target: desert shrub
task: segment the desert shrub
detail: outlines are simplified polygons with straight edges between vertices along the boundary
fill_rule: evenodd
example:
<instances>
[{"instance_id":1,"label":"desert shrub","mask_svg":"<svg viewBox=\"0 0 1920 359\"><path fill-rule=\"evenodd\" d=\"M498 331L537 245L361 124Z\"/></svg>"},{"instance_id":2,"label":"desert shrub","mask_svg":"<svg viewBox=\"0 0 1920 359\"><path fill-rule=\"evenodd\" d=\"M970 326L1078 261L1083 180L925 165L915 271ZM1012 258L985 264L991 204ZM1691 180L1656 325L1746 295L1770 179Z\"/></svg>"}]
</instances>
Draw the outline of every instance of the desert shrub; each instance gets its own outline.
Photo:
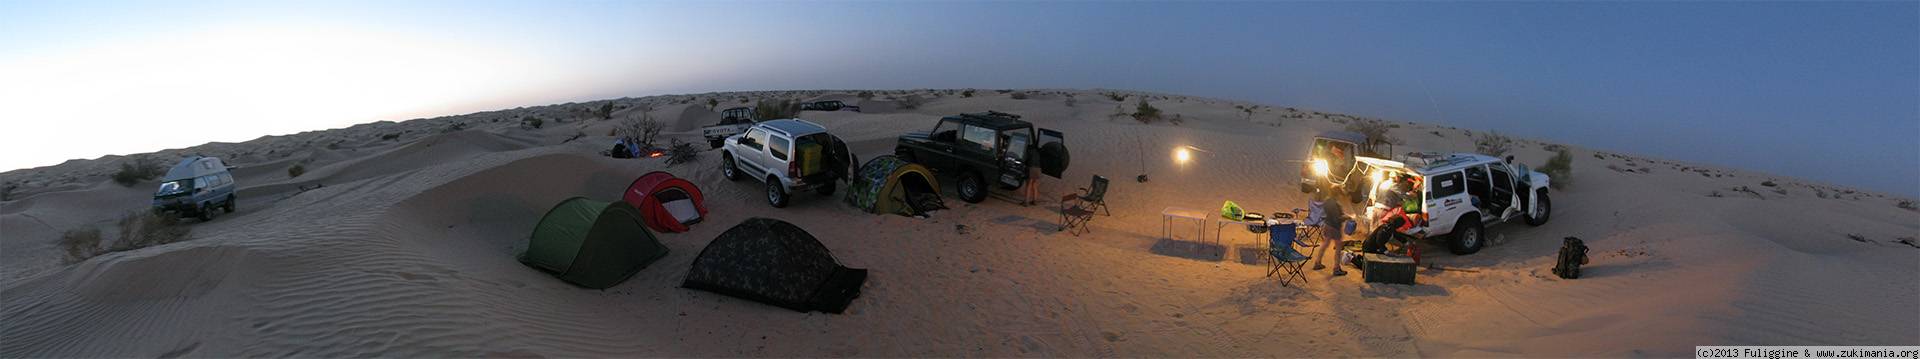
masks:
<instances>
[{"instance_id":1,"label":"desert shrub","mask_svg":"<svg viewBox=\"0 0 1920 359\"><path fill-rule=\"evenodd\" d=\"M461 131L467 129L467 124L460 122L455 122L442 129L439 133L447 133Z\"/></svg>"},{"instance_id":2,"label":"desert shrub","mask_svg":"<svg viewBox=\"0 0 1920 359\"><path fill-rule=\"evenodd\" d=\"M1003 89L999 90L994 90L998 93L1002 94L1006 94L1012 92L1012 90L1008 89Z\"/></svg>"},{"instance_id":3,"label":"desert shrub","mask_svg":"<svg viewBox=\"0 0 1920 359\"><path fill-rule=\"evenodd\" d=\"M1571 168L1572 156L1569 150L1562 148L1555 156L1551 158L1543 165L1536 168L1540 172L1548 175L1550 179L1550 187L1556 189L1562 189L1571 185L1572 181Z\"/></svg>"},{"instance_id":4,"label":"desert shrub","mask_svg":"<svg viewBox=\"0 0 1920 359\"><path fill-rule=\"evenodd\" d=\"M0 201L9 201L13 200L13 193L21 186L17 183L10 182L0 186Z\"/></svg>"},{"instance_id":5,"label":"desert shrub","mask_svg":"<svg viewBox=\"0 0 1920 359\"><path fill-rule=\"evenodd\" d=\"M1394 141L1389 132L1390 127L1383 121L1375 119L1368 119L1360 118L1347 123L1345 130L1361 134L1366 138L1366 143L1362 144L1362 153L1379 153L1381 150L1380 145L1391 143Z\"/></svg>"},{"instance_id":6,"label":"desert shrub","mask_svg":"<svg viewBox=\"0 0 1920 359\"><path fill-rule=\"evenodd\" d=\"M1915 202L1911 200L1902 200L1895 205L1899 208L1908 210L1913 211L1920 211L1920 206L1916 206ZM1838 197L1836 194L1836 198Z\"/></svg>"},{"instance_id":7,"label":"desert shrub","mask_svg":"<svg viewBox=\"0 0 1920 359\"><path fill-rule=\"evenodd\" d=\"M1180 114L1174 114L1172 118L1169 119L1169 122L1176 125L1181 125L1184 121L1184 117Z\"/></svg>"},{"instance_id":8,"label":"desert shrub","mask_svg":"<svg viewBox=\"0 0 1920 359\"><path fill-rule=\"evenodd\" d=\"M1502 134L1493 131L1489 131L1481 134L1474 139L1477 153L1495 157L1501 157L1510 153L1514 143L1512 139Z\"/></svg>"},{"instance_id":9,"label":"desert shrub","mask_svg":"<svg viewBox=\"0 0 1920 359\"><path fill-rule=\"evenodd\" d=\"M122 185L130 187L144 181L150 180L164 174L164 169L161 164L147 157L139 157L122 162L118 171L111 175L113 181Z\"/></svg>"},{"instance_id":10,"label":"desert shrub","mask_svg":"<svg viewBox=\"0 0 1920 359\"><path fill-rule=\"evenodd\" d=\"M523 118L521 122L521 127L524 129L538 129L543 127L545 121L543 119L536 117Z\"/></svg>"},{"instance_id":11,"label":"desert shrub","mask_svg":"<svg viewBox=\"0 0 1920 359\"><path fill-rule=\"evenodd\" d=\"M379 137L384 141L389 141L398 139L402 135L399 133L387 133L389 134L384 134Z\"/></svg>"},{"instance_id":12,"label":"desert shrub","mask_svg":"<svg viewBox=\"0 0 1920 359\"><path fill-rule=\"evenodd\" d=\"M915 109L924 104L924 100L918 95L909 95L895 99L896 107L900 109Z\"/></svg>"},{"instance_id":13,"label":"desert shrub","mask_svg":"<svg viewBox=\"0 0 1920 359\"><path fill-rule=\"evenodd\" d=\"M640 117L630 117L622 122L621 126L616 129L620 136L631 138L646 146L650 146L654 145L656 137L664 130L664 124L653 119L650 114L643 113Z\"/></svg>"},{"instance_id":14,"label":"desert shrub","mask_svg":"<svg viewBox=\"0 0 1920 359\"><path fill-rule=\"evenodd\" d=\"M1076 98L1068 94L1064 100L1065 106L1070 107L1075 107L1077 102Z\"/></svg>"},{"instance_id":15,"label":"desert shrub","mask_svg":"<svg viewBox=\"0 0 1920 359\"><path fill-rule=\"evenodd\" d=\"M304 165L300 164L295 164L287 169L287 172L290 178L298 177L306 172Z\"/></svg>"},{"instance_id":16,"label":"desert shrub","mask_svg":"<svg viewBox=\"0 0 1920 359\"><path fill-rule=\"evenodd\" d=\"M1117 102L1121 102L1126 100L1126 98L1130 95L1116 92L1108 92L1102 94L1111 100Z\"/></svg>"},{"instance_id":17,"label":"desert shrub","mask_svg":"<svg viewBox=\"0 0 1920 359\"><path fill-rule=\"evenodd\" d=\"M1762 186L1770 187L1774 187L1778 185L1774 181L1768 180L1761 183Z\"/></svg>"},{"instance_id":18,"label":"desert shrub","mask_svg":"<svg viewBox=\"0 0 1920 359\"><path fill-rule=\"evenodd\" d=\"M176 242L186 239L190 233L191 228L178 223L177 217L144 210L130 212L122 217L119 221L120 229L120 237L111 245L110 251L123 251Z\"/></svg>"},{"instance_id":19,"label":"desert shrub","mask_svg":"<svg viewBox=\"0 0 1920 359\"><path fill-rule=\"evenodd\" d=\"M971 89L968 89L961 92L961 96L964 97L968 98L972 97L975 93L975 90Z\"/></svg>"},{"instance_id":20,"label":"desert shrub","mask_svg":"<svg viewBox=\"0 0 1920 359\"><path fill-rule=\"evenodd\" d=\"M875 95L872 91L859 91L855 96L864 100L868 100L872 99Z\"/></svg>"},{"instance_id":21,"label":"desert shrub","mask_svg":"<svg viewBox=\"0 0 1920 359\"><path fill-rule=\"evenodd\" d=\"M720 102L716 99L709 98L711 99L706 100L710 110L712 110L716 109L719 103Z\"/></svg>"},{"instance_id":22,"label":"desert shrub","mask_svg":"<svg viewBox=\"0 0 1920 359\"><path fill-rule=\"evenodd\" d=\"M672 165L691 162L697 160L700 153L700 149L691 143L673 140L668 150L668 157L667 161L668 165Z\"/></svg>"},{"instance_id":23,"label":"desert shrub","mask_svg":"<svg viewBox=\"0 0 1920 359\"><path fill-rule=\"evenodd\" d=\"M1134 113L1131 116L1136 120L1143 123L1151 123L1162 118L1162 114L1160 110L1150 105L1145 98L1142 98L1136 106Z\"/></svg>"},{"instance_id":24,"label":"desert shrub","mask_svg":"<svg viewBox=\"0 0 1920 359\"><path fill-rule=\"evenodd\" d=\"M60 244L65 250L65 262L70 263L79 262L98 255L104 252L101 242L101 231L97 228L85 228L65 231L62 236Z\"/></svg>"},{"instance_id":25,"label":"desert shrub","mask_svg":"<svg viewBox=\"0 0 1920 359\"><path fill-rule=\"evenodd\" d=\"M755 118L762 121L769 120L795 118L799 112L800 103L791 99L781 99L776 101L770 100L761 101L754 106L753 111Z\"/></svg>"},{"instance_id":26,"label":"desert shrub","mask_svg":"<svg viewBox=\"0 0 1920 359\"><path fill-rule=\"evenodd\" d=\"M1029 95L1025 92L1017 92L1011 94L1010 97L1017 100L1024 100L1029 98Z\"/></svg>"}]
</instances>

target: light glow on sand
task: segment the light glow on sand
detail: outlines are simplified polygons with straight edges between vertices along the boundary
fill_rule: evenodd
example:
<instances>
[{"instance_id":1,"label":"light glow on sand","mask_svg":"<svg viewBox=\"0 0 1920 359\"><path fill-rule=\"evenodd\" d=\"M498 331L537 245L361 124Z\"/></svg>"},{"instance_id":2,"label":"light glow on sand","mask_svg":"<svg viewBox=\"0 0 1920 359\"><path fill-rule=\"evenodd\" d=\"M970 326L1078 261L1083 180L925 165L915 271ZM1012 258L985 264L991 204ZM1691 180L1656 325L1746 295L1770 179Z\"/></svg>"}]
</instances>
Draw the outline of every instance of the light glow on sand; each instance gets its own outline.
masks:
<instances>
[{"instance_id":1,"label":"light glow on sand","mask_svg":"<svg viewBox=\"0 0 1920 359\"><path fill-rule=\"evenodd\" d=\"M232 24L184 33L152 34L140 40L0 61L0 97L9 101L8 127L0 169L51 165L69 159L187 147L213 141L239 142L265 135L342 127L357 123L444 114L479 101L507 103L551 75L533 60L509 48L469 45L459 41L375 29L293 24Z\"/></svg>"}]
</instances>

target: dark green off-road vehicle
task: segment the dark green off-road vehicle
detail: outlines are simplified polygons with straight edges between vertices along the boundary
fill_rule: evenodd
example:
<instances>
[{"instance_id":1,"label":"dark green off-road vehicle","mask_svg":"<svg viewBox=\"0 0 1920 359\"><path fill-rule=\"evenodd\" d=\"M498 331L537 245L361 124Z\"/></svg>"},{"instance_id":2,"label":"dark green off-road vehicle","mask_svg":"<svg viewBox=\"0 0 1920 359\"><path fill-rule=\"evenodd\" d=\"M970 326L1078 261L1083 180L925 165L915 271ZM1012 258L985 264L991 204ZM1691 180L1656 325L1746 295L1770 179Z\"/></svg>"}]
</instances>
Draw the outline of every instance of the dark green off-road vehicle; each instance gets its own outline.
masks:
<instances>
[{"instance_id":1,"label":"dark green off-road vehicle","mask_svg":"<svg viewBox=\"0 0 1920 359\"><path fill-rule=\"evenodd\" d=\"M1017 115L990 111L983 113L969 113L944 117L930 132L914 132L899 136L894 155L904 160L922 165L945 175L956 177L958 197L970 203L979 203L987 197L990 183L996 183L1003 189L1017 189L1026 182L1028 166L1038 166L1041 173L1060 178L1071 160L1061 131L1037 128Z\"/></svg>"}]
</instances>

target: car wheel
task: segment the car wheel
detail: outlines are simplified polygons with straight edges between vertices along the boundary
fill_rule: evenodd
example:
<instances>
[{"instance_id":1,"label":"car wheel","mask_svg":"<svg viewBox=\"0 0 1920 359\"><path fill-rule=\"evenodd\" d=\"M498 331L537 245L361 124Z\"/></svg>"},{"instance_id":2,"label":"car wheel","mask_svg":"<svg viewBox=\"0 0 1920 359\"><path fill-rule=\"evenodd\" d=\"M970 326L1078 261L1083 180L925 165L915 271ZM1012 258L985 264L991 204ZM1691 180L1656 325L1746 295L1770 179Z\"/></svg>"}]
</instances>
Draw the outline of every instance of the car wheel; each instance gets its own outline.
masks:
<instances>
[{"instance_id":1,"label":"car wheel","mask_svg":"<svg viewBox=\"0 0 1920 359\"><path fill-rule=\"evenodd\" d=\"M1486 244L1484 228L1478 217L1467 217L1456 224L1449 245L1450 252L1457 255L1466 255L1475 253L1482 249Z\"/></svg>"},{"instance_id":2,"label":"car wheel","mask_svg":"<svg viewBox=\"0 0 1920 359\"><path fill-rule=\"evenodd\" d=\"M831 196L835 191L836 183L833 181L828 181L823 185L817 188L816 189L816 193L822 196Z\"/></svg>"},{"instance_id":3,"label":"car wheel","mask_svg":"<svg viewBox=\"0 0 1920 359\"><path fill-rule=\"evenodd\" d=\"M788 204L789 197L778 178L770 177L766 179L766 192L769 205L775 208L785 208Z\"/></svg>"},{"instance_id":4,"label":"car wheel","mask_svg":"<svg viewBox=\"0 0 1920 359\"><path fill-rule=\"evenodd\" d=\"M216 208L210 204L203 204L198 209L197 218L204 222L213 220L215 214Z\"/></svg>"},{"instance_id":5,"label":"car wheel","mask_svg":"<svg viewBox=\"0 0 1920 359\"><path fill-rule=\"evenodd\" d=\"M1552 207L1549 195L1544 191L1537 193L1537 204L1530 210L1525 222L1532 226L1539 226L1544 224L1550 219Z\"/></svg>"},{"instance_id":6,"label":"car wheel","mask_svg":"<svg viewBox=\"0 0 1920 359\"><path fill-rule=\"evenodd\" d=\"M971 203L980 203L987 197L987 193L984 181L978 173L970 171L962 174L957 189L962 200Z\"/></svg>"},{"instance_id":7,"label":"car wheel","mask_svg":"<svg viewBox=\"0 0 1920 359\"><path fill-rule=\"evenodd\" d=\"M723 155L722 168L722 173L724 178L730 181L736 181L740 178L734 159L729 155Z\"/></svg>"},{"instance_id":8,"label":"car wheel","mask_svg":"<svg viewBox=\"0 0 1920 359\"><path fill-rule=\"evenodd\" d=\"M224 204L222 208L225 213L233 213L235 210L235 204L236 200L233 196L229 196Z\"/></svg>"}]
</instances>

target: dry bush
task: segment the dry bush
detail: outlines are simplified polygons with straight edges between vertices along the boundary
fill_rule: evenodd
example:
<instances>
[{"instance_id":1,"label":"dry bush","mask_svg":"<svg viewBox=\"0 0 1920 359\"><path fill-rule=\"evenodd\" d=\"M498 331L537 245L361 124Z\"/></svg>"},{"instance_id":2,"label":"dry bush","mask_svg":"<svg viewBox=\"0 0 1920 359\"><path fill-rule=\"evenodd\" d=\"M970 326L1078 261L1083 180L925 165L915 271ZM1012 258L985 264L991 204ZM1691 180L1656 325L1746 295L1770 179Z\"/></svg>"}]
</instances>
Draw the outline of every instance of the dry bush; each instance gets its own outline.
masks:
<instances>
[{"instance_id":1,"label":"dry bush","mask_svg":"<svg viewBox=\"0 0 1920 359\"><path fill-rule=\"evenodd\" d=\"M125 215L119 220L120 230L120 237L112 244L111 251L123 251L176 242L186 239L190 233L191 228L180 224L177 217L148 211L132 211Z\"/></svg>"},{"instance_id":2,"label":"dry bush","mask_svg":"<svg viewBox=\"0 0 1920 359\"><path fill-rule=\"evenodd\" d=\"M1908 210L1913 211L1920 211L1920 206L1916 206L1915 202L1911 200L1902 200L1895 205L1899 208Z\"/></svg>"},{"instance_id":3,"label":"dry bush","mask_svg":"<svg viewBox=\"0 0 1920 359\"><path fill-rule=\"evenodd\" d=\"M627 137L633 139L643 145L651 147L655 144L655 140L660 133L664 130L664 124L653 119L650 114L643 113L638 117L630 117L623 121L620 126L615 129L619 136Z\"/></svg>"},{"instance_id":4,"label":"dry bush","mask_svg":"<svg viewBox=\"0 0 1920 359\"><path fill-rule=\"evenodd\" d=\"M1108 92L1102 94L1111 100L1117 102L1123 102L1130 95L1116 92Z\"/></svg>"},{"instance_id":5,"label":"dry bush","mask_svg":"<svg viewBox=\"0 0 1920 359\"><path fill-rule=\"evenodd\" d=\"M800 103L792 99L782 99L775 101L769 100L761 101L754 106L753 111L755 118L761 121L783 119L795 118L799 112Z\"/></svg>"},{"instance_id":6,"label":"dry bush","mask_svg":"<svg viewBox=\"0 0 1920 359\"><path fill-rule=\"evenodd\" d=\"M17 183L10 182L0 186L0 201L9 201L13 200L13 193L21 186Z\"/></svg>"},{"instance_id":7,"label":"dry bush","mask_svg":"<svg viewBox=\"0 0 1920 359\"><path fill-rule=\"evenodd\" d=\"M1510 153L1513 148L1514 141L1509 137L1494 131L1490 131L1477 136L1474 140L1476 147L1476 152L1486 155L1496 157L1501 157Z\"/></svg>"},{"instance_id":8,"label":"dry bush","mask_svg":"<svg viewBox=\"0 0 1920 359\"><path fill-rule=\"evenodd\" d=\"M1367 153L1371 154L1380 152L1380 145L1392 143L1394 141L1389 132L1390 127L1386 122L1375 119L1358 118L1346 124L1345 130L1363 135L1366 139L1366 143L1362 144L1362 153Z\"/></svg>"},{"instance_id":9,"label":"dry bush","mask_svg":"<svg viewBox=\"0 0 1920 359\"><path fill-rule=\"evenodd\" d=\"M871 91L859 91L855 96L863 100L870 100L876 95Z\"/></svg>"},{"instance_id":10,"label":"dry bush","mask_svg":"<svg viewBox=\"0 0 1920 359\"><path fill-rule=\"evenodd\" d=\"M971 97L975 94L975 90L971 89L968 89L961 92L961 96L964 97L970 98Z\"/></svg>"},{"instance_id":11,"label":"dry bush","mask_svg":"<svg viewBox=\"0 0 1920 359\"><path fill-rule=\"evenodd\" d=\"M295 164L287 169L287 173L290 178L298 177L306 172L304 165L300 164Z\"/></svg>"},{"instance_id":12,"label":"dry bush","mask_svg":"<svg viewBox=\"0 0 1920 359\"><path fill-rule=\"evenodd\" d=\"M1021 100L1029 99L1029 95L1025 92L1016 92L1010 95L1011 99Z\"/></svg>"},{"instance_id":13,"label":"dry bush","mask_svg":"<svg viewBox=\"0 0 1920 359\"><path fill-rule=\"evenodd\" d=\"M460 131L467 129L467 124L462 122L455 122L442 129L439 133L448 133Z\"/></svg>"},{"instance_id":14,"label":"dry bush","mask_svg":"<svg viewBox=\"0 0 1920 359\"><path fill-rule=\"evenodd\" d=\"M153 179L163 174L165 169L161 164L147 157L137 157L121 163L118 171L111 176L116 183L130 187L141 182Z\"/></svg>"},{"instance_id":15,"label":"dry bush","mask_svg":"<svg viewBox=\"0 0 1920 359\"><path fill-rule=\"evenodd\" d=\"M530 117L521 120L521 124L520 126L524 129L538 129L543 127L545 121L543 119L536 117Z\"/></svg>"},{"instance_id":16,"label":"dry bush","mask_svg":"<svg viewBox=\"0 0 1920 359\"><path fill-rule=\"evenodd\" d=\"M1571 173L1571 166L1572 158L1571 151L1563 148L1559 151L1543 165L1539 166L1536 170L1549 176L1551 188L1560 189L1570 186L1573 181Z\"/></svg>"},{"instance_id":17,"label":"dry bush","mask_svg":"<svg viewBox=\"0 0 1920 359\"><path fill-rule=\"evenodd\" d=\"M669 166L684 163L692 162L696 160L701 152L699 148L688 142L683 142L676 140L672 140L668 150L668 157L667 162Z\"/></svg>"},{"instance_id":18,"label":"dry bush","mask_svg":"<svg viewBox=\"0 0 1920 359\"><path fill-rule=\"evenodd\" d=\"M60 244L65 250L65 263L75 263L104 253L104 249L101 245L101 231L97 228L85 228L65 231L62 236Z\"/></svg>"},{"instance_id":19,"label":"dry bush","mask_svg":"<svg viewBox=\"0 0 1920 359\"><path fill-rule=\"evenodd\" d=\"M1136 120L1143 123L1151 123L1154 121L1162 119L1162 114L1160 110L1150 105L1143 97L1136 107L1135 111L1131 116Z\"/></svg>"},{"instance_id":20,"label":"dry bush","mask_svg":"<svg viewBox=\"0 0 1920 359\"><path fill-rule=\"evenodd\" d=\"M924 100L918 95L908 95L903 97L902 97L895 100L897 109L915 109L924 104Z\"/></svg>"},{"instance_id":21,"label":"dry bush","mask_svg":"<svg viewBox=\"0 0 1920 359\"><path fill-rule=\"evenodd\" d=\"M384 134L380 136L381 140L386 141L397 140L401 135L401 133L387 133L389 134Z\"/></svg>"},{"instance_id":22,"label":"dry bush","mask_svg":"<svg viewBox=\"0 0 1920 359\"><path fill-rule=\"evenodd\" d=\"M716 108L719 103L720 102L716 99L711 98L706 101L709 107L709 110L712 110L717 109Z\"/></svg>"}]
</instances>

